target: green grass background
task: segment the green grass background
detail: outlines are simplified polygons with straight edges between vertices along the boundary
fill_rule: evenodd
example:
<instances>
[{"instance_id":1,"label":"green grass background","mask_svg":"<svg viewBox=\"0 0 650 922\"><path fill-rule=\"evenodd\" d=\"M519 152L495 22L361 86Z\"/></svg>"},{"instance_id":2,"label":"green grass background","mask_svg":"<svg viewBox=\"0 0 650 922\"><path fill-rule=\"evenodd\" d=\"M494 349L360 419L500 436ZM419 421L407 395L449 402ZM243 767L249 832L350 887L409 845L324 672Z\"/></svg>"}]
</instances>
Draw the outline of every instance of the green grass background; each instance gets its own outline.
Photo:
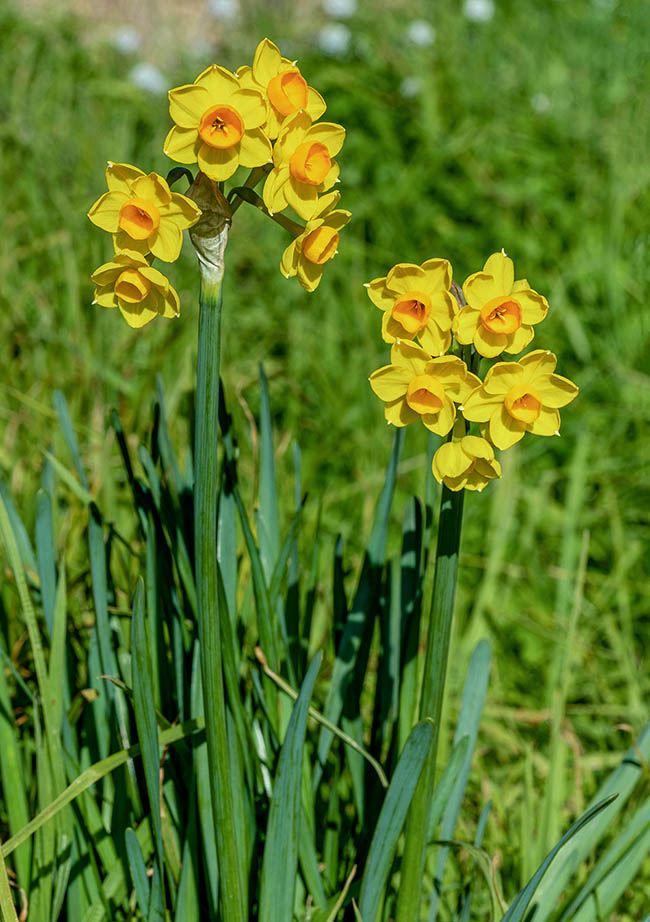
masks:
<instances>
[{"instance_id":1,"label":"green grass background","mask_svg":"<svg viewBox=\"0 0 650 922\"><path fill-rule=\"evenodd\" d=\"M269 379L279 471L285 483L292 477L292 441L301 442L307 523L314 524L321 495L326 541L344 535L346 568L354 575L393 439L366 376L388 358L379 334L380 318L361 285L399 262L449 257L459 283L502 246L515 261L516 274L548 297L552 309L533 342L558 354L558 371L580 384L580 398L564 410L560 439L527 439L503 456L504 478L480 495L467 496L448 717L452 722L465 669L475 640L488 635L496 650L491 685L471 781L477 812L488 795L495 801L484 847L499 858L503 875L517 884L594 792L597 782L647 720L650 681L645 653L650 643L649 485L650 449L650 317L646 291L650 280L650 58L647 53L650 6L639 2L497 2L493 20L476 24L463 17L461 4L446 0L430 6L365 4L348 23L351 47L338 59L320 53L306 12L292 19L290 6L245 6L242 19L213 50L158 56L170 87L190 81L213 60L232 68L247 61L265 33L293 58L328 101L327 118L345 125L349 134L341 156L341 205L354 213L336 258L313 296L279 274L279 258L288 241L284 231L247 206L239 209L229 245L225 297L223 374L240 447L243 488L252 497L256 475L257 365L262 361ZM149 431L156 373L164 380L173 439L182 458L189 438L198 308L194 257L189 246L169 273L181 296L181 319L131 331L116 313L92 306L91 270L111 256L110 240L86 220L87 209L104 190L105 160L129 162L164 173L172 166L161 150L170 123L165 98L139 91L124 76L133 62L100 38L90 23L66 17L28 19L6 5L0 13L3 79L0 83L0 334L5 360L0 383L0 468L27 526L32 527L44 448L66 457L51 402L55 387L66 393L97 502L126 533L134 529L108 413L117 406L126 430L142 437ZM71 493L58 509L57 533L66 541L77 631L70 640L79 644L93 612L86 585L84 551L74 546L85 527L85 514ZM413 427L407 434L389 540L396 551L404 500L424 488L426 432ZM568 706L555 768L549 762L550 711L560 675L568 675ZM15 596L5 588L0 616L16 664L21 665L21 635L14 623ZM535 796L557 769L555 829L542 828ZM586 575L575 640L566 642L580 550L586 554ZM436 28L435 44L421 49L408 40L407 23L425 14ZM317 611L323 635L331 625L329 571L324 565ZM637 882L617 919L638 919L647 907ZM421 92L403 96L404 79L417 78ZM115 587L126 607L133 583ZM535 845L521 839L531 816Z\"/></svg>"}]
</instances>

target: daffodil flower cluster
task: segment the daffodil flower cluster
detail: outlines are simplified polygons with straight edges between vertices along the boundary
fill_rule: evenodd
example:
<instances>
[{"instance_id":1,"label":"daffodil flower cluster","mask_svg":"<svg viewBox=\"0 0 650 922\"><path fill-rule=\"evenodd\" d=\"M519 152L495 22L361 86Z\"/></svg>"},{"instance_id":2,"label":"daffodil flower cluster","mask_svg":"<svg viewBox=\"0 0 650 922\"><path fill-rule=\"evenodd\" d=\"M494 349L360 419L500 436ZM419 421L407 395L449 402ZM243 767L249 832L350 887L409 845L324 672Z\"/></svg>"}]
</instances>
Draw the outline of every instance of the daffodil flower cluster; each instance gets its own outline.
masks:
<instances>
[{"instance_id":1,"label":"daffodil flower cluster","mask_svg":"<svg viewBox=\"0 0 650 922\"><path fill-rule=\"evenodd\" d=\"M349 222L350 213L336 207L341 196L331 188L339 181L339 166L336 157L344 143L345 131L340 125L319 120L327 108L324 99L305 79L295 63L282 56L276 44L265 38L255 50L252 66L241 66L235 73L213 63L192 82L169 90L169 111L174 124L164 140L163 153L179 164L194 165L223 191L222 186L242 166L252 171L244 186L232 187L228 199L232 214L243 201L251 202L292 233L292 240L283 253L280 266L285 278L297 277L304 290L313 291L318 287L326 264L337 254L340 230ZM95 304L118 308L129 325L140 327L156 316L178 316L178 295L158 270L151 270L153 258L172 263L180 253L183 231L197 223L202 213L191 198L172 191L164 177L127 164L109 162L106 174L107 190L89 210L89 220L112 235L115 259L96 270L91 279L96 283ZM280 213L290 207L305 225ZM261 197L254 192L254 186L264 181ZM176 168L175 173L193 174Z\"/></svg>"},{"instance_id":2,"label":"daffodil flower cluster","mask_svg":"<svg viewBox=\"0 0 650 922\"><path fill-rule=\"evenodd\" d=\"M372 303L383 312L382 338L391 345L390 362L370 375L370 386L385 405L385 420L400 427L420 419L430 431L450 439L435 452L432 465L434 477L452 490L480 490L502 473L494 449L506 450L528 433L541 436L560 435L560 409L576 397L579 389L573 382L555 373L557 358L549 351L537 348L515 361L496 361L486 372L482 381L478 374L481 358L494 359L503 353L516 355L532 342L535 328L548 314L548 302L524 280L515 280L513 261L503 252L491 254L481 271L468 276L461 289L452 283L452 267L446 259L430 259L420 266L407 263L395 265L385 277L372 280L365 286ZM480 434L468 434L469 423L478 423Z\"/></svg>"}]
</instances>

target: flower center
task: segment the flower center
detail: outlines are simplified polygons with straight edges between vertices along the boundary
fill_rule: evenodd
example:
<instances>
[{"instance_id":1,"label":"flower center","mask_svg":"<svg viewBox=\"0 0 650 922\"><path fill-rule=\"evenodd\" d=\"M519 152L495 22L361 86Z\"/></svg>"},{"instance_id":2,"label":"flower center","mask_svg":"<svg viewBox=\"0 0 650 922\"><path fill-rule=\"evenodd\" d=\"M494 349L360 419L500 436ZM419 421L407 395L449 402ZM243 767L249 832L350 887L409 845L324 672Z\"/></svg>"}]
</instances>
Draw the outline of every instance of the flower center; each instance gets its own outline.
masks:
<instances>
[{"instance_id":1,"label":"flower center","mask_svg":"<svg viewBox=\"0 0 650 922\"><path fill-rule=\"evenodd\" d=\"M518 302L509 297L500 296L487 302L481 310L480 315L482 326L490 332L510 335L521 327L521 308Z\"/></svg>"},{"instance_id":2,"label":"flower center","mask_svg":"<svg viewBox=\"0 0 650 922\"><path fill-rule=\"evenodd\" d=\"M414 377L409 384L406 396L407 404L416 412L420 414L437 414L443 407L445 400L444 389L436 379L429 375L424 374Z\"/></svg>"},{"instance_id":3,"label":"flower center","mask_svg":"<svg viewBox=\"0 0 650 922\"><path fill-rule=\"evenodd\" d=\"M395 301L392 308L392 317L399 322L409 334L417 334L426 326L431 312L431 300L429 296L420 291L412 290L398 296Z\"/></svg>"},{"instance_id":4,"label":"flower center","mask_svg":"<svg viewBox=\"0 0 650 922\"><path fill-rule=\"evenodd\" d=\"M542 404L537 394L533 391L527 390L525 386L520 386L511 389L506 395L504 401L505 408L511 417L527 424L534 422L539 417Z\"/></svg>"},{"instance_id":5,"label":"flower center","mask_svg":"<svg viewBox=\"0 0 650 922\"><path fill-rule=\"evenodd\" d=\"M118 277L115 284L115 292L118 297L127 302L132 303L139 303L148 295L151 288L151 283L139 273L137 269L130 268L123 271Z\"/></svg>"},{"instance_id":6,"label":"flower center","mask_svg":"<svg viewBox=\"0 0 650 922\"><path fill-rule=\"evenodd\" d=\"M335 254L339 239L339 233L332 228L326 226L322 226L309 233L302 243L302 254L311 262L317 264L324 264L333 258Z\"/></svg>"},{"instance_id":7,"label":"flower center","mask_svg":"<svg viewBox=\"0 0 650 922\"><path fill-rule=\"evenodd\" d=\"M324 144L317 142L306 142L297 147L290 159L290 171L296 180L312 185L319 185L326 177L331 167L331 159L327 148Z\"/></svg>"},{"instance_id":8,"label":"flower center","mask_svg":"<svg viewBox=\"0 0 650 922\"><path fill-rule=\"evenodd\" d=\"M297 69L291 69L274 76L267 86L267 95L272 105L281 115L286 116L306 106L308 95L308 85Z\"/></svg>"},{"instance_id":9,"label":"flower center","mask_svg":"<svg viewBox=\"0 0 650 922\"><path fill-rule=\"evenodd\" d=\"M160 222L160 214L154 203L137 197L133 197L121 207L119 221L119 227L127 233L132 239L141 240L147 239L152 233L158 229Z\"/></svg>"},{"instance_id":10,"label":"flower center","mask_svg":"<svg viewBox=\"0 0 650 922\"><path fill-rule=\"evenodd\" d=\"M205 143L211 147L221 149L226 149L232 147L240 141L244 133L244 124L238 112L230 106L222 105L220 106L212 107L204 112L199 125L198 134Z\"/></svg>"}]
</instances>

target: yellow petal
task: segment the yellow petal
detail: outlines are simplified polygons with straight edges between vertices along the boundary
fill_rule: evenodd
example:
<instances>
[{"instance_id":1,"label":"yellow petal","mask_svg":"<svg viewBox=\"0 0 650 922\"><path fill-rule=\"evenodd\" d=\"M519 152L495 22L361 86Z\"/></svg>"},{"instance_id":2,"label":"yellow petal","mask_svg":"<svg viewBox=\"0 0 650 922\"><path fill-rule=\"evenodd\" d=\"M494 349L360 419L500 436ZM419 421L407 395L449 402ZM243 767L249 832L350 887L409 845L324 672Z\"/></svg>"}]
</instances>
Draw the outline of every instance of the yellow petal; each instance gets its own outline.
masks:
<instances>
[{"instance_id":1,"label":"yellow petal","mask_svg":"<svg viewBox=\"0 0 650 922\"><path fill-rule=\"evenodd\" d=\"M240 88L233 93L229 101L229 105L233 107L239 114L243 121L246 130L260 128L266 120L267 116L267 107L262 94L259 90ZM269 146L269 157L270 155L270 144Z\"/></svg>"},{"instance_id":2,"label":"yellow petal","mask_svg":"<svg viewBox=\"0 0 650 922\"><path fill-rule=\"evenodd\" d=\"M201 210L191 199L179 193L172 193L170 203L165 210L165 219L172 222L181 230L187 229L195 224L201 216Z\"/></svg>"},{"instance_id":3,"label":"yellow petal","mask_svg":"<svg viewBox=\"0 0 650 922\"><path fill-rule=\"evenodd\" d=\"M455 317L453 323L452 328L459 343L466 345L472 343L480 318L479 312L466 305Z\"/></svg>"},{"instance_id":4,"label":"yellow petal","mask_svg":"<svg viewBox=\"0 0 650 922\"><path fill-rule=\"evenodd\" d=\"M531 342L534 337L534 331L532 326L522 324L522 326L512 334L507 336L507 344L504 348L503 351L509 354L518 354Z\"/></svg>"},{"instance_id":5,"label":"yellow petal","mask_svg":"<svg viewBox=\"0 0 650 922\"><path fill-rule=\"evenodd\" d=\"M118 301L118 306L122 315L130 327L138 329L146 325L158 315L157 311L151 309L151 308L144 306L143 302L136 304Z\"/></svg>"},{"instance_id":6,"label":"yellow petal","mask_svg":"<svg viewBox=\"0 0 650 922\"><path fill-rule=\"evenodd\" d=\"M436 414L424 414L421 418L425 426L431 431L439 435L443 436L447 435L452 428L456 417L456 412L454 404L449 400L445 400L442 409Z\"/></svg>"},{"instance_id":7,"label":"yellow petal","mask_svg":"<svg viewBox=\"0 0 650 922\"><path fill-rule=\"evenodd\" d=\"M386 278L386 287L396 294L402 294L422 286L426 278L425 273L422 268L414 264L403 263L395 266L390 270Z\"/></svg>"},{"instance_id":8,"label":"yellow petal","mask_svg":"<svg viewBox=\"0 0 650 922\"><path fill-rule=\"evenodd\" d=\"M351 212L343 209L337 209L326 216L324 223L327 226L337 231L339 231L348 224L351 218Z\"/></svg>"},{"instance_id":9,"label":"yellow petal","mask_svg":"<svg viewBox=\"0 0 650 922\"><path fill-rule=\"evenodd\" d=\"M282 254L280 266L282 274L287 278L293 278L297 273L299 254L296 244L296 239L289 244Z\"/></svg>"},{"instance_id":10,"label":"yellow petal","mask_svg":"<svg viewBox=\"0 0 650 922\"><path fill-rule=\"evenodd\" d=\"M571 402L578 394L579 389L572 381L556 374L538 376L535 381L535 389L544 407L559 408L564 406Z\"/></svg>"},{"instance_id":11,"label":"yellow petal","mask_svg":"<svg viewBox=\"0 0 650 922\"><path fill-rule=\"evenodd\" d=\"M284 187L284 194L288 204L299 216L305 220L309 220L316 210L318 199L318 192L316 187L312 185L299 182L290 174L288 180Z\"/></svg>"},{"instance_id":12,"label":"yellow petal","mask_svg":"<svg viewBox=\"0 0 650 922\"><path fill-rule=\"evenodd\" d=\"M153 201L160 210L171 202L171 191L165 179L156 173L152 172L147 176L138 177L131 185L132 194L143 199Z\"/></svg>"},{"instance_id":13,"label":"yellow petal","mask_svg":"<svg viewBox=\"0 0 650 922\"><path fill-rule=\"evenodd\" d=\"M312 123L310 116L304 110L300 110L285 120L274 147L274 163L278 165L289 159L295 150L303 141L306 133Z\"/></svg>"},{"instance_id":14,"label":"yellow petal","mask_svg":"<svg viewBox=\"0 0 650 922\"><path fill-rule=\"evenodd\" d=\"M208 105L215 105L224 103L228 103L233 92L239 88L239 82L236 76L227 69L217 65L212 65L204 70L196 79L193 83L207 90L209 95L209 101Z\"/></svg>"},{"instance_id":15,"label":"yellow petal","mask_svg":"<svg viewBox=\"0 0 650 922\"><path fill-rule=\"evenodd\" d=\"M499 362L492 366L486 374L484 385L485 391L490 394L502 396L522 382L524 375L522 368L518 362Z\"/></svg>"},{"instance_id":16,"label":"yellow petal","mask_svg":"<svg viewBox=\"0 0 650 922\"><path fill-rule=\"evenodd\" d=\"M505 335L500 333L494 333L482 327L482 325L478 325L474 337L473 342L476 349L479 354L485 357L495 357L502 352L507 340Z\"/></svg>"},{"instance_id":17,"label":"yellow petal","mask_svg":"<svg viewBox=\"0 0 650 922\"><path fill-rule=\"evenodd\" d=\"M549 308L546 298L534 291L528 288L526 282L526 287L519 288L520 283L515 281L512 294L516 295L516 299L521 307L521 314L522 322L526 324L536 324L542 321L547 315Z\"/></svg>"},{"instance_id":18,"label":"yellow petal","mask_svg":"<svg viewBox=\"0 0 650 922\"><path fill-rule=\"evenodd\" d=\"M187 129L197 129L204 112L214 103L207 88L193 84L176 87L168 92L170 116L177 126Z\"/></svg>"},{"instance_id":19,"label":"yellow petal","mask_svg":"<svg viewBox=\"0 0 650 922\"><path fill-rule=\"evenodd\" d=\"M427 363L431 361L431 356L423 349L414 343L405 341L395 342L391 349L391 360L392 364L408 369L412 376L417 375L424 374Z\"/></svg>"},{"instance_id":20,"label":"yellow petal","mask_svg":"<svg viewBox=\"0 0 650 922\"><path fill-rule=\"evenodd\" d=\"M499 287L492 276L483 272L478 272L469 276L465 281L462 287L463 294L468 305L475 310L480 311L485 304L491 299L504 294Z\"/></svg>"},{"instance_id":21,"label":"yellow petal","mask_svg":"<svg viewBox=\"0 0 650 922\"><path fill-rule=\"evenodd\" d=\"M437 291L432 296L431 315L443 330L450 330L454 319L458 310L458 305L455 298L447 291Z\"/></svg>"},{"instance_id":22,"label":"yellow petal","mask_svg":"<svg viewBox=\"0 0 650 922\"><path fill-rule=\"evenodd\" d=\"M299 282L304 289L309 292L313 292L319 285L325 268L325 264L316 264L304 258L299 260L297 271Z\"/></svg>"},{"instance_id":23,"label":"yellow petal","mask_svg":"<svg viewBox=\"0 0 650 922\"><path fill-rule=\"evenodd\" d=\"M163 152L173 160L186 164L195 163L197 160L197 155L202 143L195 129L185 129L174 126L167 135L163 147Z\"/></svg>"},{"instance_id":24,"label":"yellow petal","mask_svg":"<svg viewBox=\"0 0 650 922\"><path fill-rule=\"evenodd\" d=\"M406 394L409 383L413 376L407 368L402 367L391 364L384 366L371 374L369 378L369 381L373 391L382 400L390 402L402 397Z\"/></svg>"},{"instance_id":25,"label":"yellow petal","mask_svg":"<svg viewBox=\"0 0 650 922\"><path fill-rule=\"evenodd\" d=\"M253 60L252 71L254 79L260 84L266 87L272 78L277 75L280 69L282 58L281 54L277 46L266 37L258 45L255 52Z\"/></svg>"},{"instance_id":26,"label":"yellow petal","mask_svg":"<svg viewBox=\"0 0 650 922\"><path fill-rule=\"evenodd\" d=\"M95 289L94 298L94 302L103 307L112 308L117 308L117 302L114 290L112 285L102 286Z\"/></svg>"},{"instance_id":27,"label":"yellow petal","mask_svg":"<svg viewBox=\"0 0 650 922\"><path fill-rule=\"evenodd\" d=\"M510 416L503 406L501 410L493 414L490 419L489 426L489 432L490 438L494 445L501 450L506 450L522 438L526 429L526 425Z\"/></svg>"},{"instance_id":28,"label":"yellow petal","mask_svg":"<svg viewBox=\"0 0 650 922\"><path fill-rule=\"evenodd\" d=\"M240 141L240 162L242 166L249 168L263 165L271 160L272 150L271 143L264 133L259 127L251 130L246 130Z\"/></svg>"},{"instance_id":29,"label":"yellow petal","mask_svg":"<svg viewBox=\"0 0 650 922\"><path fill-rule=\"evenodd\" d=\"M418 419L418 414L409 407L404 397L402 397L398 399L385 404L384 413L385 419L397 427L403 427L413 422Z\"/></svg>"},{"instance_id":30,"label":"yellow petal","mask_svg":"<svg viewBox=\"0 0 650 922\"><path fill-rule=\"evenodd\" d=\"M494 415L498 413L503 405L503 399L486 393L485 388L481 386L471 393L463 402L463 414L467 420L478 422L487 422Z\"/></svg>"},{"instance_id":31,"label":"yellow petal","mask_svg":"<svg viewBox=\"0 0 650 922\"><path fill-rule=\"evenodd\" d=\"M413 340L416 334L407 332L399 322L393 318L390 311L386 311L383 315L382 320L382 338L384 342L393 343L397 340Z\"/></svg>"},{"instance_id":32,"label":"yellow petal","mask_svg":"<svg viewBox=\"0 0 650 922\"><path fill-rule=\"evenodd\" d=\"M468 435L464 437L462 441L463 450L471 457L478 459L484 459L491 462L494 458L494 452L493 448L485 439L475 436Z\"/></svg>"},{"instance_id":33,"label":"yellow petal","mask_svg":"<svg viewBox=\"0 0 650 922\"><path fill-rule=\"evenodd\" d=\"M224 181L231 177L236 170L239 164L239 145L224 149L213 148L203 143L198 151L198 161L200 169L209 177L216 181Z\"/></svg>"},{"instance_id":34,"label":"yellow petal","mask_svg":"<svg viewBox=\"0 0 650 922\"><path fill-rule=\"evenodd\" d=\"M130 196L130 183L139 177L145 175L143 171L129 164L117 163L109 162L106 171L106 178L107 186L110 191L116 191L123 192Z\"/></svg>"},{"instance_id":35,"label":"yellow petal","mask_svg":"<svg viewBox=\"0 0 650 922\"><path fill-rule=\"evenodd\" d=\"M434 320L430 318L426 327L417 334L418 339L425 350L434 356L444 354L449 348L451 344L451 334L448 330L443 332Z\"/></svg>"},{"instance_id":36,"label":"yellow petal","mask_svg":"<svg viewBox=\"0 0 650 922\"><path fill-rule=\"evenodd\" d=\"M426 291L430 293L441 291L446 291L450 288L452 279L452 268L450 263L447 259L434 258L423 263L421 267L425 274L426 280Z\"/></svg>"},{"instance_id":37,"label":"yellow petal","mask_svg":"<svg viewBox=\"0 0 650 922\"><path fill-rule=\"evenodd\" d=\"M273 169L268 175L263 188L263 200L266 207L272 214L283 210L287 207L286 188L288 184L290 175L288 166Z\"/></svg>"},{"instance_id":38,"label":"yellow petal","mask_svg":"<svg viewBox=\"0 0 650 922\"><path fill-rule=\"evenodd\" d=\"M327 148L331 158L335 157L342 148L345 138L346 133L344 128L340 125L334 123L322 122L313 125L308 129L304 138L304 142L314 142L324 144Z\"/></svg>"},{"instance_id":39,"label":"yellow petal","mask_svg":"<svg viewBox=\"0 0 650 922\"><path fill-rule=\"evenodd\" d=\"M539 375L550 374L554 372L557 362L556 356L548 350L536 350L519 359L518 363L525 371L525 379L529 381L534 379Z\"/></svg>"},{"instance_id":40,"label":"yellow petal","mask_svg":"<svg viewBox=\"0 0 650 922\"><path fill-rule=\"evenodd\" d=\"M448 442L438 448L433 459L434 465L438 472L437 480L441 481L443 476L454 477L458 477L463 474L471 464L472 460L463 449L461 442ZM434 475L437 473L434 468Z\"/></svg>"},{"instance_id":41,"label":"yellow petal","mask_svg":"<svg viewBox=\"0 0 650 922\"><path fill-rule=\"evenodd\" d=\"M138 240L132 239L123 229L119 229L113 236L113 241L116 254L120 251L130 250L138 253L143 256L150 252L149 242L149 238Z\"/></svg>"},{"instance_id":42,"label":"yellow petal","mask_svg":"<svg viewBox=\"0 0 650 922\"><path fill-rule=\"evenodd\" d=\"M312 87L308 87L307 103L305 107L306 111L314 122L323 115L326 110L326 105L325 101L319 92Z\"/></svg>"},{"instance_id":43,"label":"yellow petal","mask_svg":"<svg viewBox=\"0 0 650 922\"><path fill-rule=\"evenodd\" d=\"M101 286L111 285L123 269L123 266L115 262L110 262L102 265L95 270L90 277L95 284Z\"/></svg>"},{"instance_id":44,"label":"yellow petal","mask_svg":"<svg viewBox=\"0 0 650 922\"><path fill-rule=\"evenodd\" d=\"M129 196L119 191L110 191L105 193L96 201L88 212L88 216L92 223L104 230L111 233L116 233L119 226L119 220L121 208L126 201L128 201Z\"/></svg>"},{"instance_id":45,"label":"yellow petal","mask_svg":"<svg viewBox=\"0 0 650 922\"><path fill-rule=\"evenodd\" d=\"M374 305L384 311L388 311L392 308L394 301L394 296L388 293L386 289L386 277L373 279L366 287L367 294Z\"/></svg>"},{"instance_id":46,"label":"yellow petal","mask_svg":"<svg viewBox=\"0 0 650 922\"><path fill-rule=\"evenodd\" d=\"M179 296L173 287L170 284L167 291L161 293L161 302L159 306L159 312L163 317L168 318L178 317L180 313Z\"/></svg>"},{"instance_id":47,"label":"yellow petal","mask_svg":"<svg viewBox=\"0 0 650 922\"><path fill-rule=\"evenodd\" d=\"M157 230L149 240L149 247L154 256L166 262L172 262L176 260L180 254L183 239L182 232L178 226L170 221L162 220Z\"/></svg>"},{"instance_id":48,"label":"yellow petal","mask_svg":"<svg viewBox=\"0 0 650 922\"><path fill-rule=\"evenodd\" d=\"M552 408L542 407L539 416L534 422L527 424L526 428L533 434L543 436L552 436L559 432L560 426L560 415L558 409Z\"/></svg>"},{"instance_id":49,"label":"yellow petal","mask_svg":"<svg viewBox=\"0 0 650 922\"><path fill-rule=\"evenodd\" d=\"M140 274L150 281L154 287L166 293L170 286L169 281L165 275L158 270L148 265L146 265L140 269Z\"/></svg>"},{"instance_id":50,"label":"yellow petal","mask_svg":"<svg viewBox=\"0 0 650 922\"><path fill-rule=\"evenodd\" d=\"M506 295L511 293L514 282L514 266L512 260L500 252L491 255L487 260L483 268L483 272L492 276L496 285L499 289L499 293Z\"/></svg>"}]
</instances>

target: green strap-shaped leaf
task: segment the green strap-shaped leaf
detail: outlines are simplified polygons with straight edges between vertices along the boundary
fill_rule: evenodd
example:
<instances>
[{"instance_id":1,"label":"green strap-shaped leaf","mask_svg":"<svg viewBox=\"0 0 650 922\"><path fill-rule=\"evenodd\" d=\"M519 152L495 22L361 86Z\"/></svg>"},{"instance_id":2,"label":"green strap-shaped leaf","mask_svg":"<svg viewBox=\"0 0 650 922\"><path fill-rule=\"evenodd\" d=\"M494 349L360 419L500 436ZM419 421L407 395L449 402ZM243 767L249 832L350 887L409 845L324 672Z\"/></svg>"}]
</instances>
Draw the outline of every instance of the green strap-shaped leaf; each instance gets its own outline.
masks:
<instances>
[{"instance_id":1,"label":"green strap-shaped leaf","mask_svg":"<svg viewBox=\"0 0 650 922\"><path fill-rule=\"evenodd\" d=\"M404 823L432 738L432 723L425 719L414 727L407 740L390 783L375 829L361 884L359 909L364 922L375 922L382 900L383 893L387 884L392 860Z\"/></svg>"},{"instance_id":2,"label":"green strap-shaped leaf","mask_svg":"<svg viewBox=\"0 0 650 922\"><path fill-rule=\"evenodd\" d=\"M285 737L279 757L269 815L263 860L259 918L259 922L292 922L294 897L298 859L299 827L301 808L301 783L302 757L309 703L322 657L320 651L311 663L290 718Z\"/></svg>"},{"instance_id":3,"label":"green strap-shaped leaf","mask_svg":"<svg viewBox=\"0 0 650 922\"><path fill-rule=\"evenodd\" d=\"M259 373L261 398L260 413L260 462L259 485L259 532L258 536L261 558L267 583L270 584L273 571L278 555L280 543L279 515L270 411L270 404L267 380L262 366L260 364Z\"/></svg>"}]
</instances>

